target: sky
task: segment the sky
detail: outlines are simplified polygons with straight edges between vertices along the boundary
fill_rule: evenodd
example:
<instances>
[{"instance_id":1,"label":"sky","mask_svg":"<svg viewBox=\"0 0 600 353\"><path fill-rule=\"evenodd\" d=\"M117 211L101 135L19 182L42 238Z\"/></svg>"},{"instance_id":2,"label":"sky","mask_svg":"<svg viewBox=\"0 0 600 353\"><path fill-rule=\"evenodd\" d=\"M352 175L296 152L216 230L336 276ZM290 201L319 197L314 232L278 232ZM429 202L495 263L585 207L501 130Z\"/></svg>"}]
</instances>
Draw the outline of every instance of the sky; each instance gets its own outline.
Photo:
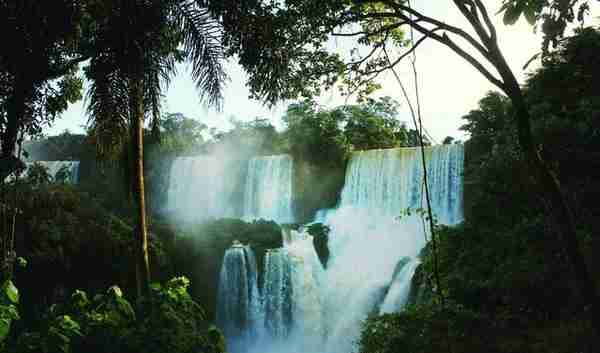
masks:
<instances>
[{"instance_id":1,"label":"sky","mask_svg":"<svg viewBox=\"0 0 600 353\"><path fill-rule=\"evenodd\" d=\"M463 59L446 47L434 41L427 40L416 50L419 93L424 126L438 144L446 135L464 140L467 136L458 128L465 123L460 117L477 107L477 103L489 90L498 90ZM236 62L231 60L224 64L230 79L225 88L223 109L219 111L203 106L186 65L180 66L167 91L163 107L163 112L179 112L190 118L199 120L211 127L226 129L231 127L229 121L232 116L238 120L251 120L255 118L269 118L278 129L283 129L281 118L289 102L283 102L270 110L258 101L249 99L249 91L246 86L246 74ZM541 34L535 34L533 28L522 17L514 26L505 26L502 22L502 15L495 15L502 4L501 0L484 1L496 25L499 44L507 60L520 82L526 78L526 72L521 67L540 50ZM423 13L452 25L468 28L467 22L449 0L413 0L413 7ZM87 119L85 112L85 99L70 106L52 126L43 131L47 135L57 134L67 129L73 133L83 132ZM391 72L381 76L378 81L383 87L374 96L389 96L400 102L401 107L398 119L410 124L411 120L407 104L404 100L397 82ZM322 106L332 108L353 100L342 97L334 89L323 93L317 100ZM401 79L415 100L412 68L408 60L396 67ZM332 49L346 53L350 48L346 43L332 42ZM592 15L598 17L600 5L592 1ZM528 67L529 72L538 65L535 61Z\"/></svg>"}]
</instances>

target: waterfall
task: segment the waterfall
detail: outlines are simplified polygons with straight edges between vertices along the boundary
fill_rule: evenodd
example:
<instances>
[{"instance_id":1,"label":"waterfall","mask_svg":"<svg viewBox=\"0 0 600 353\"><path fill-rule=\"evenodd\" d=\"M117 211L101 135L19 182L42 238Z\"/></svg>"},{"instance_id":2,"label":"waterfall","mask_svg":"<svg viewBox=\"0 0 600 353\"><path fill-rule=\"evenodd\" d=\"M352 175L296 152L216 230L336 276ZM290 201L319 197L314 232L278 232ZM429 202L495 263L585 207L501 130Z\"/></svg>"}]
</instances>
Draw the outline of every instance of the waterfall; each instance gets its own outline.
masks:
<instances>
[{"instance_id":1,"label":"waterfall","mask_svg":"<svg viewBox=\"0 0 600 353\"><path fill-rule=\"evenodd\" d=\"M265 256L265 269L263 289L264 293L265 326L267 333L272 339L282 339L287 337L291 325L292 305L291 263L287 252L283 249L269 249Z\"/></svg>"},{"instance_id":2,"label":"waterfall","mask_svg":"<svg viewBox=\"0 0 600 353\"><path fill-rule=\"evenodd\" d=\"M353 154L349 164L346 176L346 181L341 197L341 207L350 206L369 210L379 215L390 216L399 216L402 210L425 208L421 154L419 148L397 148L392 149L361 151ZM432 208L440 223L445 224L454 224L462 221L462 178L464 154L464 147L460 145L443 145L425 148L425 154Z\"/></svg>"},{"instance_id":3,"label":"waterfall","mask_svg":"<svg viewBox=\"0 0 600 353\"><path fill-rule=\"evenodd\" d=\"M235 173L229 164L218 158L211 156L196 156L194 157L184 157L176 158L171 165L166 209L180 219L190 222L198 222L213 218L220 218L235 215L232 199L234 195L235 179Z\"/></svg>"},{"instance_id":4,"label":"waterfall","mask_svg":"<svg viewBox=\"0 0 600 353\"><path fill-rule=\"evenodd\" d=\"M256 317L264 321L256 323L258 328L254 332L260 332L252 341L240 350L237 346L230 349L233 353L241 352L270 350L274 352L287 350L311 352L317 351L323 339L324 333L324 320L320 289L323 273L323 268L314 249L312 236L302 232L284 232L284 248L270 249L265 253L264 271L262 287L262 299L261 314ZM231 341L230 336L226 332L226 337Z\"/></svg>"},{"instance_id":5,"label":"waterfall","mask_svg":"<svg viewBox=\"0 0 600 353\"><path fill-rule=\"evenodd\" d=\"M225 253L219 279L216 320L218 325L234 347L246 345L260 335L260 318L262 313L257 281L257 267L254 254L251 248L235 242Z\"/></svg>"},{"instance_id":6,"label":"waterfall","mask_svg":"<svg viewBox=\"0 0 600 353\"><path fill-rule=\"evenodd\" d=\"M398 312L406 305L410 293L411 281L417 267L421 262L417 259L411 259L407 262L401 262L402 265L399 271L395 271L396 273L393 277L392 283L380 307L380 314Z\"/></svg>"},{"instance_id":7,"label":"waterfall","mask_svg":"<svg viewBox=\"0 0 600 353\"><path fill-rule=\"evenodd\" d=\"M288 155L282 155L255 157L243 164L220 157L207 156L182 157L174 159L170 171L166 210L178 219L190 222L201 222L209 219L229 217L240 217L248 221L259 219L273 220L279 223L291 223L294 219L292 211L292 158Z\"/></svg>"},{"instance_id":8,"label":"waterfall","mask_svg":"<svg viewBox=\"0 0 600 353\"><path fill-rule=\"evenodd\" d=\"M291 341L295 343L296 351L303 352L312 352L318 350L325 334L323 302L321 294L321 289L324 279L324 269L313 245L313 237L305 232L297 232L292 229L290 241L283 245L290 255L292 263L292 317L293 321Z\"/></svg>"},{"instance_id":9,"label":"waterfall","mask_svg":"<svg viewBox=\"0 0 600 353\"><path fill-rule=\"evenodd\" d=\"M261 218L275 221L279 223L292 223L294 219L292 211L292 185L293 163L291 156L287 155L276 155L272 156L265 156L252 158L248 163L248 169L245 186L244 199L244 219L249 220L259 219Z\"/></svg>"},{"instance_id":10,"label":"waterfall","mask_svg":"<svg viewBox=\"0 0 600 353\"><path fill-rule=\"evenodd\" d=\"M27 168L24 175L27 175L29 169L32 165L37 164L42 166L46 168L48 173L54 182L66 182L72 184L77 184L79 181L79 161L35 161L33 162L26 162Z\"/></svg>"},{"instance_id":11,"label":"waterfall","mask_svg":"<svg viewBox=\"0 0 600 353\"><path fill-rule=\"evenodd\" d=\"M267 352L350 353L356 350L355 342L360 336L361 324L370 314L396 312L405 306L410 288L410 282L419 263L418 255L429 237L428 224L416 210L425 208L420 150L415 147L354 152L349 162L339 204L335 209L318 211L315 221L324 223L329 227L328 246L330 253L327 269L323 269L314 248L311 236L302 231L291 231L282 233L284 248L269 250L265 258L262 314L257 316L264 321L265 335L240 352ZM284 203L291 191L291 158L284 156L256 158L250 162L246 185L244 215L249 218L261 217L281 220L288 210L289 204ZM464 150L463 145L445 145L425 148L428 182L433 210L438 223L450 225L460 222L463 218L462 181Z\"/></svg>"},{"instance_id":12,"label":"waterfall","mask_svg":"<svg viewBox=\"0 0 600 353\"><path fill-rule=\"evenodd\" d=\"M420 250L424 247L430 229L415 210L425 208L421 154L419 148L398 148L355 152L350 160L339 206L335 209L319 213L320 220L330 227L329 242L330 256L323 291L329 318L326 352L351 352L355 350L353 339L359 338L362 321L379 306L385 312L398 310L403 307ZM444 145L426 148L425 153L429 187L433 212L440 224L454 224L462 220L462 177L464 150L462 145ZM406 262L406 258L410 259L401 271L397 270L399 263Z\"/></svg>"}]
</instances>

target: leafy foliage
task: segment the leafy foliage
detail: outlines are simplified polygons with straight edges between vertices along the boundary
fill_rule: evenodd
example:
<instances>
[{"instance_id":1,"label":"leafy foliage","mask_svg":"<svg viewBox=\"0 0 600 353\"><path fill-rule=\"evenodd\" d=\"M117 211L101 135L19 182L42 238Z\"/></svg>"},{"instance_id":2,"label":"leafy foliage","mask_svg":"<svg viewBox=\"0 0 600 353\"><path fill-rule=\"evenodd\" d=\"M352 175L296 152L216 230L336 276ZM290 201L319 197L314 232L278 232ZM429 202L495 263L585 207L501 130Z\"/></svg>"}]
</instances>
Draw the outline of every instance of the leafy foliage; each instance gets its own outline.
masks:
<instances>
[{"instance_id":1,"label":"leafy foliage","mask_svg":"<svg viewBox=\"0 0 600 353\"><path fill-rule=\"evenodd\" d=\"M284 137L278 132L268 119L260 118L256 118L246 122L237 120L233 117L228 120L233 124L233 128L227 131L218 131L215 129L210 129L212 140L207 142L204 147L205 151L210 154L218 156L233 156L237 159L247 159L257 155L266 155L282 153L286 153L288 149Z\"/></svg>"},{"instance_id":2,"label":"leafy foliage","mask_svg":"<svg viewBox=\"0 0 600 353\"><path fill-rule=\"evenodd\" d=\"M0 61L0 139L2 143L2 156L12 155L19 135L25 133L31 136L39 134L43 126L51 122L72 103L80 99L83 81L77 74L77 64L85 59L82 37L88 26L85 14L86 7L82 2L64 1L43 2L33 1L3 1L0 5L0 31L8 38L13 38L1 48Z\"/></svg>"},{"instance_id":3,"label":"leafy foliage","mask_svg":"<svg viewBox=\"0 0 600 353\"><path fill-rule=\"evenodd\" d=\"M175 64L186 59L192 64L192 75L203 97L210 103L219 104L221 100L222 86L226 77L221 62L223 49L219 40L219 25L201 2L186 0L162 1L96 2L90 11L92 16L105 19L94 28L92 45L96 50L85 75L93 82L88 93L89 99L90 126L103 156L114 157L129 142L128 129L132 127L134 105L141 104L144 117L152 118L153 131L157 132L159 124L162 93L169 83L171 75L175 73ZM134 93L136 86L141 83L140 92ZM123 37L123 31L131 34Z\"/></svg>"},{"instance_id":4,"label":"leafy foliage","mask_svg":"<svg viewBox=\"0 0 600 353\"><path fill-rule=\"evenodd\" d=\"M317 209L336 205L344 180L346 163L352 150L416 146L416 131L407 129L397 116L398 103L388 97L377 99L366 99L355 105L346 105L331 109L325 109L319 106L313 101L308 100L290 105L283 119L286 129L283 133L295 162L294 167L295 213L299 221L310 221Z\"/></svg>"},{"instance_id":5,"label":"leafy foliage","mask_svg":"<svg viewBox=\"0 0 600 353\"><path fill-rule=\"evenodd\" d=\"M438 257L443 293L447 300L444 312L440 311L435 288L431 286L434 267L430 244L422 255L423 264L417 271L411 302L415 305L404 313L371 319L365 324L360 351L369 352L378 350L392 352L403 350L430 352L447 352L449 346L453 352L595 352L598 342L590 323L591 314L583 299L555 225L546 221L546 205L539 202L526 165L518 151L516 130L509 122L514 112L508 98L496 93L489 93L480 102L479 107L465 116L467 123L463 128L472 135L466 144L465 187L465 223L454 228L444 227L439 228ZM598 274L597 263L591 260L599 238L593 235L598 225L595 202L598 196L598 186L588 178L597 178L596 152L600 148L596 125L598 93L593 87L592 77L597 68L591 59L600 51L600 34L595 29L585 29L566 41L548 59L542 68L530 76L526 85L526 95L533 117L533 128L541 144L541 150L548 160L553 160L564 190L578 219L577 232L585 259L592 273ZM431 294L422 295L423 288ZM596 274L593 280L600 281Z\"/></svg>"},{"instance_id":6,"label":"leafy foliage","mask_svg":"<svg viewBox=\"0 0 600 353\"><path fill-rule=\"evenodd\" d=\"M93 155L90 142L86 135L70 133L67 129L65 131L55 136L51 136L24 142L23 147L25 154L30 160L53 161L64 161L71 160L80 161L84 159L90 159Z\"/></svg>"},{"instance_id":7,"label":"leafy foliage","mask_svg":"<svg viewBox=\"0 0 600 353\"><path fill-rule=\"evenodd\" d=\"M309 0L289 0L281 2L248 1L242 6L238 6L235 0L211 2L210 7L223 18L224 37L229 56L237 55L240 63L249 74L248 84L253 97L271 103L287 99L310 98L339 82L345 94L358 93L362 98L380 87L371 80L388 64L381 49L388 42L398 45L405 44L401 23L393 15L393 8L387 2L375 1L364 1L358 2L338 0L324 2ZM347 56L329 50L327 42L336 32L340 36L353 36L358 44ZM370 54L363 56L358 55L360 46L367 46ZM343 32L353 25L352 30ZM366 13L379 15L365 16Z\"/></svg>"},{"instance_id":8,"label":"leafy foliage","mask_svg":"<svg viewBox=\"0 0 600 353\"><path fill-rule=\"evenodd\" d=\"M170 279L164 286L157 284L153 286L149 296L143 299L139 306L140 310L136 312L117 286L110 287L107 292L89 299L86 293L78 290L73 293L68 301L63 304L53 305L49 310L39 331L27 332L20 335L14 351L19 353L34 352L50 353L57 352L92 352L96 353L123 352L172 352L181 353L204 352L224 352L223 337L213 328L206 333L204 329L204 318L202 310L191 298L187 292L189 281L184 277Z\"/></svg>"},{"instance_id":9,"label":"leafy foliage","mask_svg":"<svg viewBox=\"0 0 600 353\"><path fill-rule=\"evenodd\" d=\"M11 280L6 280L0 287L0 348L4 348L4 344L10 332L12 323L20 318L17 307L19 303L19 293L17 288L16 288Z\"/></svg>"},{"instance_id":10,"label":"leafy foliage","mask_svg":"<svg viewBox=\"0 0 600 353\"><path fill-rule=\"evenodd\" d=\"M97 200L69 185L39 185L35 187L25 184L21 186L21 197L18 207L22 212L18 214L16 233L18 239L16 249L18 253L28 261L28 268L16 270L17 284L22 290L23 316L29 321L34 323L39 316L40 310L52 302L58 301L71 291L79 288L91 291L97 291L109 285L116 283L128 289L133 287L133 254L135 242L132 236L133 229L128 223L107 211ZM151 236L150 247L151 259L158 268L165 263L163 248L159 240Z\"/></svg>"},{"instance_id":11,"label":"leafy foliage","mask_svg":"<svg viewBox=\"0 0 600 353\"><path fill-rule=\"evenodd\" d=\"M283 120L287 128L287 136L290 141L291 154L299 160L306 160L318 165L335 166L342 164L347 158L351 148L343 131L342 125L345 118L341 111L337 110L329 111L321 109L314 102L307 101L289 106Z\"/></svg>"},{"instance_id":12,"label":"leafy foliage","mask_svg":"<svg viewBox=\"0 0 600 353\"><path fill-rule=\"evenodd\" d=\"M321 108L313 100L290 105L283 119L287 129L286 133L292 154L302 160L310 161L317 165L333 166L342 164L348 157L350 151L371 149L415 146L413 138L414 131L408 129L404 123L398 119L398 103L389 97L377 99L368 98L355 105L345 105L329 110Z\"/></svg>"},{"instance_id":13,"label":"leafy foliage","mask_svg":"<svg viewBox=\"0 0 600 353\"><path fill-rule=\"evenodd\" d=\"M578 22L583 25L590 10L589 1L585 0L566 1L558 0L504 0L499 12L503 12L503 18L504 24L511 25L515 24L522 15L530 25L540 26L544 37L542 45L542 51L548 55L550 44L556 48L563 37L568 24Z\"/></svg>"},{"instance_id":14,"label":"leafy foliage","mask_svg":"<svg viewBox=\"0 0 600 353\"><path fill-rule=\"evenodd\" d=\"M189 118L180 113L171 113L161 120L159 128L160 128L161 136L159 143L162 151L175 155L181 155L198 153L205 139L203 133L207 130L207 126L197 120Z\"/></svg>"}]
</instances>

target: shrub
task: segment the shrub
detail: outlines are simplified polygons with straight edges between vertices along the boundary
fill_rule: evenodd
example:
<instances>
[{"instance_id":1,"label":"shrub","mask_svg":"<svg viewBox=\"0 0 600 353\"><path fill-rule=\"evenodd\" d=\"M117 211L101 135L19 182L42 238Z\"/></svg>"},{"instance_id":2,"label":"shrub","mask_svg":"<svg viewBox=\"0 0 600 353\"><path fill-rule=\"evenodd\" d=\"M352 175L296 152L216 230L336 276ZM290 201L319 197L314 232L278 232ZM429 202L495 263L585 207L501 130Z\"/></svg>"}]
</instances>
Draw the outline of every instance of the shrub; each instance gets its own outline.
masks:
<instances>
[{"instance_id":1,"label":"shrub","mask_svg":"<svg viewBox=\"0 0 600 353\"><path fill-rule=\"evenodd\" d=\"M224 352L224 340L218 331L213 328L205 331L204 315L201 307L192 300L187 291L190 282L184 276L172 279L163 285L156 284L152 286L150 294L139 302L137 313L125 298L119 287L115 286L109 288L105 295L97 295L90 300L84 291L75 291L68 302L50 307L39 330L21 334L13 350L17 353L52 353L56 352L73 353L108 353L119 352L123 353L154 352L193 353L197 352L210 353Z\"/></svg>"}]
</instances>

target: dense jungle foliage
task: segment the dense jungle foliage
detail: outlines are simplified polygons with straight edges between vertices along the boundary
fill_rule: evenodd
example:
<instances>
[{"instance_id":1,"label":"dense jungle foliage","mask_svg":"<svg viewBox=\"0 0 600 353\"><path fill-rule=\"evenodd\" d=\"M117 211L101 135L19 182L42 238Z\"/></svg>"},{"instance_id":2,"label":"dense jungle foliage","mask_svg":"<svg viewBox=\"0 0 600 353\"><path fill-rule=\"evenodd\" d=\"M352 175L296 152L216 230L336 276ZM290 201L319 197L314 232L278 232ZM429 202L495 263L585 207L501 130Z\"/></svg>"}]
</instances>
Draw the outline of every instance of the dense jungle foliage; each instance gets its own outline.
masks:
<instances>
[{"instance_id":1,"label":"dense jungle foliage","mask_svg":"<svg viewBox=\"0 0 600 353\"><path fill-rule=\"evenodd\" d=\"M430 246L425 250L415 276L409 307L403 313L371 318L365 324L359 348L364 352L393 352L410 348L415 352L479 352L593 352L594 339L590 327L560 240L545 218L545 205L538 202L518 151L510 101L500 93L490 92L480 102L478 108L466 114L463 129L468 132L465 172L465 222L456 228L440 227L438 253L444 308L440 311L439 291L433 285L433 254ZM79 186L49 184L43 170L32 173L20 184L24 212L17 223L17 251L27 262L27 267L18 267L14 279L21 293L18 305L5 298L5 315L14 321L16 308L21 320L14 322L9 338L30 347L48 346L58 331L76 348L79 335L94 335L88 316L97 311L97 300L85 305L90 314L69 312L67 318L56 313L43 314L52 303L67 303L82 290L89 293L103 293L104 289L115 284L125 289L124 299L134 288L132 259L133 241L130 236L133 225L127 219L123 166L118 163L92 166ZM253 152L243 156L288 152L314 166L319 177L335 157L342 166L348 153L359 146L376 148L411 145L410 134L403 126L392 122L395 106L386 99L324 111L309 101L291 105L285 117L287 129L279 133L264 119L235 124L231 131L206 133L207 128L177 113L167 116L160 141L147 139L149 183L165 188L164 172L165 164L157 164L155 156L176 156L240 149ZM591 256L599 241L593 233L599 222L594 200L598 197L599 128L597 123L600 100L592 80L599 74L593 60L600 51L600 33L587 28L568 40L527 79L526 97L535 116L534 128L543 152L554 163L578 219L579 231L587 261L595 274L599 271ZM156 212L150 224L153 277L165 281L177 274L193 279L187 287L192 297L206 309L205 320L194 325L206 331L214 314L220 258L233 240L253 243L258 252L281 245L280 227L270 222L245 223L239 220L219 220L202 225L171 226ZM66 133L36 143L57 148L35 147L55 154L57 159L71 155L94 159L85 146L89 138ZM312 229L322 262L327 263L326 230L315 224ZM135 329L119 342L135 343ZM372 121L355 128L356 118ZM105 300L116 293L114 289L98 300ZM331 146L323 149L315 157L316 146ZM497 204L511 204L510 208L490 207ZM379 137L371 142L364 139L372 134ZM106 325L95 323L104 331Z\"/></svg>"},{"instance_id":2,"label":"dense jungle foliage","mask_svg":"<svg viewBox=\"0 0 600 353\"><path fill-rule=\"evenodd\" d=\"M471 134L466 146L465 185L465 222L455 228L439 227L438 253L442 295L445 299L444 309L440 312L439 289L433 290L434 262L431 244L424 252L422 265L417 271L413 291L412 305L403 313L372 318L366 322L360 344L362 352L595 352L598 342L589 322L589 308L584 305L555 226L547 222L545 205L539 202L529 174L517 150L516 131L510 122L512 107L507 98L500 94L491 92L479 102L479 107L465 115L464 130ZM598 208L594 204L599 196L600 96L595 80L600 73L596 58L600 55L600 31L589 28L578 31L576 36L569 38L526 81L526 97L534 118L534 130L541 143L542 152L552 161L576 216L579 235L587 263L596 280L600 282L598 262L593 256L600 243L595 231L599 225ZM423 287L430 293L423 295Z\"/></svg>"},{"instance_id":3,"label":"dense jungle foliage","mask_svg":"<svg viewBox=\"0 0 600 353\"><path fill-rule=\"evenodd\" d=\"M276 223L260 221L248 223L235 219L217 220L203 224L171 225L161 212L165 201L170 163L177 156L204 154L220 154L241 160L264 154L289 153L300 161L297 173L307 185L319 178L322 191L330 195L329 203L333 205L342 186L346 160L353 149L403 146L410 143L408 129L396 120L398 104L387 98L379 100L368 100L365 104L324 110L311 101L290 106L285 119L286 129L279 133L268 121L257 119L246 123L233 120L233 128L228 131L211 131L205 126L180 114L168 114L160 125L161 139L153 138L151 131L147 131L146 152L147 197L150 201L149 237L152 277L164 281L177 275L184 275L192 280L188 287L190 295L204 308L208 322L214 320L220 263L224 253L234 240L252 244L260 262L266 249L281 247L281 229ZM132 300L135 289L133 222L128 218L132 205L127 183L129 178L127 153L112 161L96 161L93 137L65 132L59 135L26 143L24 149L32 159L80 160L80 179L77 186L52 180L43 166L33 164L25 177L14 184L20 212L16 219L16 252L28 262L27 267L16 269L14 282L21 292L19 307L20 320L13 325L12 339L16 340L31 328L50 329L48 319L56 317L43 314L53 303L68 302L71 295L78 290L94 295L115 284L124 289L123 299ZM314 226L308 231L315 234L315 242L324 263L327 259L326 228ZM329 170L336 170L337 183L322 183ZM313 210L323 207L324 200L313 196ZM314 188L302 192L296 191L296 195L311 194ZM368 140L369 134L376 134L378 139ZM337 152L335 163L330 159Z\"/></svg>"},{"instance_id":4,"label":"dense jungle foliage","mask_svg":"<svg viewBox=\"0 0 600 353\"><path fill-rule=\"evenodd\" d=\"M114 210L105 208L109 201L98 199L86 192L85 186L77 186L52 182L43 166L37 165L17 184L19 212L16 221L17 252L23 265L16 268L13 283L1 293L10 293L18 288L18 302L12 302L8 295L0 303L0 326L9 346L16 352L87 352L92 347L98 352L135 352L149 341L143 338L152 331L156 341L156 351L196 352L222 352L223 344L220 333L210 327L214 317L220 262L225 251L234 240L252 243L258 254L269 248L281 246L281 230L276 223L261 221L246 223L238 219L220 220L200 225L176 227L157 218L150 224L150 255L154 278L167 284L163 287L156 286L150 297L135 301L134 250L131 221ZM182 275L192 279L191 283L185 277L169 280ZM7 329L13 323L9 336Z\"/></svg>"},{"instance_id":5,"label":"dense jungle foliage","mask_svg":"<svg viewBox=\"0 0 600 353\"><path fill-rule=\"evenodd\" d=\"M198 224L170 224L163 213L170 165L175 157L208 154L244 161L254 156L288 153L294 157L294 211L299 221L311 220L317 209L336 205L349 155L353 150L416 146L419 134L398 120L398 104L390 98L367 98L379 86L372 80L391 64L386 50L375 50L357 62L325 50L329 31L348 24L361 27L355 38L360 45L380 49L391 43L398 48L409 46L403 27L414 19L404 1L347 1L293 0L282 2L224 0L107 1L22 1L0 1L0 29L7 40L0 51L0 281L0 351L13 353L154 352L225 352L225 341L213 326L219 264L227 247L235 240L252 244L260 256L268 248L281 246L282 227L272 222L224 219ZM509 94L491 92L481 99L478 108L465 115L466 148L465 183L465 222L455 227L439 227L437 246L427 245L416 273L407 310L367 319L358 346L361 353L390 352L596 353L599 340L590 322L591 304L583 295L555 218L549 216L550 200L543 199L519 140L524 136L514 118L523 112ZM586 1L503 1L504 23L514 24L522 15L542 31L542 67L530 75L522 91L540 154L550 162L576 221L576 236L595 283L600 284L598 260L600 213L597 203L600 193L600 95L596 78L600 77L600 34L597 29L580 27L573 37L563 38L568 23L582 22L589 7ZM304 98L289 106L280 132L266 118L245 122L233 120L230 131L217 131L180 114L161 114L162 95L179 62L187 61L202 98L218 107L226 77L222 60L235 55L246 71L251 95L269 103ZM79 64L87 65L89 125L85 135L67 133L23 143L24 137L37 137L72 103L82 99L84 83ZM81 160L79 185L67 185L64 171L53 181L42 166L33 166L25 178L5 179L25 167L14 155L22 146L29 160ZM359 103L327 109L310 98L340 82L343 93L359 93ZM472 24L487 15L481 1L453 1ZM321 262L328 264L327 227L316 224L310 227ZM496 42L495 28L488 23L480 53L492 55L491 67L504 60L502 52L486 50ZM437 22L447 34L431 37L448 46L450 36L462 32ZM144 266L152 272L141 281ZM432 19L419 16L412 24Z\"/></svg>"}]
</instances>

